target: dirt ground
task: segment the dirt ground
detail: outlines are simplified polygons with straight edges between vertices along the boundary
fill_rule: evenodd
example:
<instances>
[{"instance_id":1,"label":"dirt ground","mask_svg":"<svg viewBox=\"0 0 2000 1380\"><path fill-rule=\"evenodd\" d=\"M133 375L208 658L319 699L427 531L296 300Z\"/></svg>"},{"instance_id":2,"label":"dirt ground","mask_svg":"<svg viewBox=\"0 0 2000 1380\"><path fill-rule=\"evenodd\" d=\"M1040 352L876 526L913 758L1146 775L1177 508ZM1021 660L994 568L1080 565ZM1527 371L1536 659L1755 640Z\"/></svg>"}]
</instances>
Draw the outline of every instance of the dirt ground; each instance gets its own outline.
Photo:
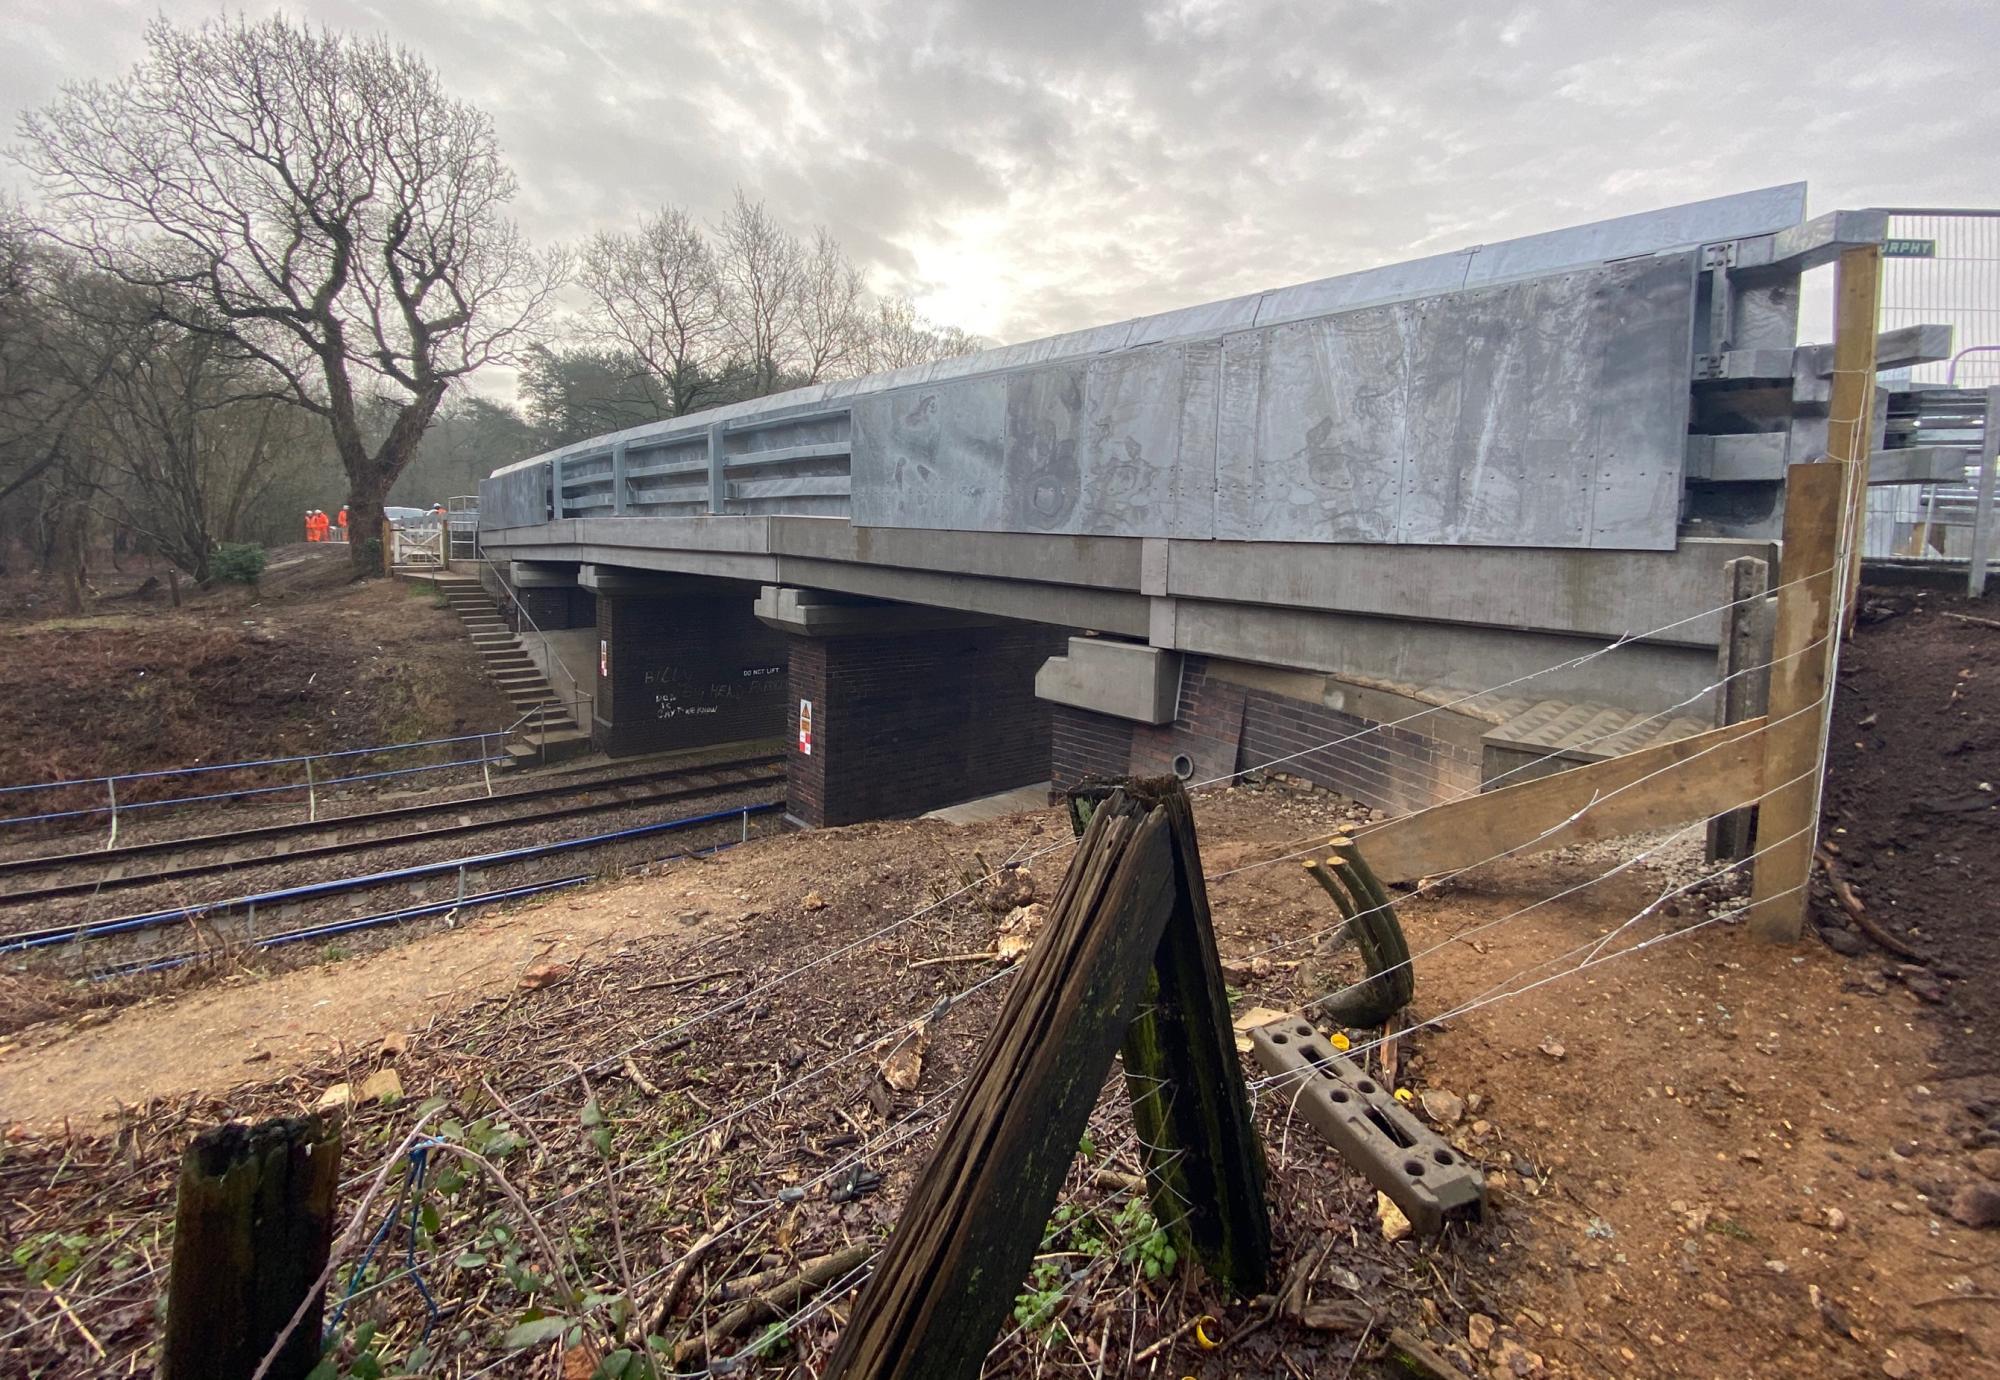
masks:
<instances>
[{"instance_id":1,"label":"dirt ground","mask_svg":"<svg viewBox=\"0 0 2000 1380\"><path fill-rule=\"evenodd\" d=\"M1928 1077L1927 1008L1901 986L1874 990L1861 966L1818 947L1777 954L1721 921L1727 899L1697 889L1628 938L1675 937L1595 970L1505 998L1410 1038L1403 1076L1414 1092L1453 1092L1469 1109L1442 1130L1487 1167L1496 1208L1490 1223L1432 1245L1380 1241L1370 1193L1277 1097L1261 1097L1284 1265L1320 1254L1319 1293L1368 1300L1480 1374L1666 1375L1979 1375L1993 1350L1993 1242L1953 1223L1940 1206L1968 1171ZM0 1060L0 1118L44 1124L66 1115L77 1133L117 1103L159 1099L108 1122L116 1163L168 1165L182 1126L310 1104L326 1086L396 1066L408 1098L519 1104L580 1064L735 1001L692 1053L640 1052L638 1076L669 1088L689 1069L681 1117L764 1094L776 1073L883 1035L1000 969L977 960L910 966L983 948L998 918L962 896L880 941L868 937L989 865L1064 842L1054 812L963 829L932 823L879 825L766 841L360 959L179 997L80 1030L42 1031ZM1531 979L1703 868L1689 838L1602 884L1523 910L1601 874L1602 859L1556 856L1402 903L1419 967L1418 1017L1450 1012L1517 972ZM1240 1005L1296 1006L1318 979L1289 966L1328 922L1324 898L1289 864L1234 871L1340 819L1334 801L1274 789L1219 792L1198 811L1212 888L1220 942L1239 963ZM894 1044L871 1044L812 1100L704 1144L737 1173L795 1178L816 1162L782 1152L796 1132L826 1146L847 1115L874 1129L871 1073ZM1212 1376L1340 1373L1362 1340L1272 1325L1249 1335L1226 1358L1166 1347L1172 1373ZM988 986L929 1033L920 1085L890 1115L947 1100L1001 994ZM865 1211L794 1228L801 1253L822 1236L884 1227L929 1141L924 1133L878 1161L889 1181ZM1159 1336L1195 1308L1235 1328L1256 1312L1180 1283L1133 1306ZM612 1063L596 1094L641 1145L655 1107ZM32 1138L17 1128L14 1167L39 1174L86 1142ZM669 1219L629 1230L650 1262L685 1248L693 1228ZM161 1226L155 1190L94 1205L116 1223ZM573 1085L527 1122L552 1139L573 1125L584 1094ZM146 1340L149 1304L98 1320L129 1348ZM365 1110L363 1145L384 1146L407 1118L381 1106ZM583 1173L557 1149L528 1176L557 1188ZM42 1240L50 1202L11 1221L9 1241ZM809 981L784 975L845 943L856 946ZM524 989L524 973L563 964L555 986ZM1474 1313L1495 1324L1489 1350L1473 1355ZM1112 1145L1122 1096L1114 1087L1100 1112ZM377 1053L393 1031L415 1034L407 1054ZM1029 862L1050 885L1064 852ZM799 1339L803 1355L818 1355L831 1330ZM551 1375L522 1358L500 1374Z\"/></svg>"},{"instance_id":2,"label":"dirt ground","mask_svg":"<svg viewBox=\"0 0 2000 1380\"><path fill-rule=\"evenodd\" d=\"M2000 598L1973 602L1959 596L1912 590L1869 589L1862 603L1860 634L1845 648L1832 734L1825 825L1840 868L1871 914L1933 962L1944 995L1936 1014L1950 1032L1938 1049L1941 1076L1954 1084L1967 1083L1975 1100L2000 1094L1990 1079L2000 1072L2000 921L1993 898L2000 894L2000 625ZM1841 908L1825 904L1820 913L1830 927L1842 925ZM1852 948L1852 932L1828 939Z\"/></svg>"},{"instance_id":3,"label":"dirt ground","mask_svg":"<svg viewBox=\"0 0 2000 1380\"><path fill-rule=\"evenodd\" d=\"M1419 979L1398 1075L1427 1118L1488 1174L1489 1220L1433 1242L1384 1240L1373 1194L1271 1088L1256 1095L1270 1166L1278 1271L1324 1308L1316 1329L1218 1295L1185 1268L1149 1280L1118 1180L1136 1164L1121 1087L1108 1086L1065 1197L1079 1217L1050 1236L1052 1318L1011 1328L989 1374L1262 1376L1403 1374L1380 1345L1391 1328L1424 1339L1454 1372L1477 1376L2000 1376L2000 1237L1955 1220L1960 1194L2000 1172L1991 1078L1996 931L1981 907L1993 856L1990 816L1932 808L1989 780L1996 706L1988 630L1874 597L1841 676L1828 821L1866 906L1939 961L1922 970L1876 951L1764 947L1732 922L1735 888L1701 860L1699 830L1501 864L1400 900ZM370 1173L426 1108L492 1149L545 1226L561 1229L593 1287L660 1307L669 1275L704 1236L734 1234L696 1261L667 1332L716 1318L724 1282L886 1230L1006 989L1009 970L988 956L1024 898L1048 896L1066 860L1067 830L1054 810L967 827L897 822L764 840L344 962L180 994L99 1019L31 1029L0 1053L0 1235L0 1337L29 1376L146 1373L175 1156L195 1128L312 1105L326 1088L395 1070L402 1098L354 1107L347 1152L354 1174ZM1342 801L1276 784L1203 792L1196 811L1217 928L1238 1009L1295 1009L1356 972L1352 951L1313 961L1328 902L1283 852L1351 815ZM497 1339L528 1312L517 1265L500 1271L509 1203L479 1185L438 1188L415 1254L449 1324L425 1344L425 1303L402 1270L373 1267L355 1315L380 1323L388 1373L560 1376L559 1343L504 1353ZM843 1303L792 1326L757 1373L822 1374ZM1182 1328L1206 1312L1226 1344L1204 1352ZM1833 900L1820 897L1815 920L1844 935ZM77 1324L46 1306L51 1287L76 1308Z\"/></svg>"},{"instance_id":4,"label":"dirt ground","mask_svg":"<svg viewBox=\"0 0 2000 1380\"><path fill-rule=\"evenodd\" d=\"M164 600L100 602L88 617L11 621L0 627L0 700L8 705L8 733L0 742L0 784L52 781L418 740L503 726L511 718L505 698L486 680L456 618L413 585L385 580L350 583L344 547L303 544L274 550L260 585L190 592L179 610ZM5 797L7 814L104 804L98 796L56 792ZM189 793L188 778L128 784L126 801ZM257 773L233 773L213 788L261 784Z\"/></svg>"}]
</instances>

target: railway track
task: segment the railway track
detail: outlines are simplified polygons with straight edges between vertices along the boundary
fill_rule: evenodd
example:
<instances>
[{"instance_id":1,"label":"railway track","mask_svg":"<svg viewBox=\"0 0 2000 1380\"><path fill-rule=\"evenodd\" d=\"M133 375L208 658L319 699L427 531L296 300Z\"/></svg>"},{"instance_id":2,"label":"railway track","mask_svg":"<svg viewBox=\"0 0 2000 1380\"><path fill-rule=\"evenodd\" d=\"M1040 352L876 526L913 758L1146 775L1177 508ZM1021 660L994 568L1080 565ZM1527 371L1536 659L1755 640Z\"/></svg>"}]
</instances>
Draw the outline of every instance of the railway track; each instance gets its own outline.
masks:
<instances>
[{"instance_id":1,"label":"railway track","mask_svg":"<svg viewBox=\"0 0 2000 1380\"><path fill-rule=\"evenodd\" d=\"M202 924L218 930L218 921L232 918L256 947L453 910L587 881L587 876L562 877L551 883L531 883L489 892L466 894L467 883L494 869L662 835L741 823L747 836L749 818L782 810L783 801L766 801L610 831L261 892L97 921L16 930L0 935L0 956L11 956L94 940L140 936ZM272 935L255 933L257 910L297 907L392 885L450 882L455 878L459 889L429 904L376 915L326 922ZM109 971L134 971L147 964L115 964ZM713 852L714 845L693 852Z\"/></svg>"},{"instance_id":2,"label":"railway track","mask_svg":"<svg viewBox=\"0 0 2000 1380\"><path fill-rule=\"evenodd\" d=\"M323 820L265 825L227 833L130 844L118 848L0 861L0 908L187 880L276 863L371 852L531 824L579 818L615 810L683 802L728 790L782 787L782 754L772 753L743 759L583 782L554 784L482 797L416 804ZM17 938L18 933L0 935L0 945Z\"/></svg>"}]
</instances>

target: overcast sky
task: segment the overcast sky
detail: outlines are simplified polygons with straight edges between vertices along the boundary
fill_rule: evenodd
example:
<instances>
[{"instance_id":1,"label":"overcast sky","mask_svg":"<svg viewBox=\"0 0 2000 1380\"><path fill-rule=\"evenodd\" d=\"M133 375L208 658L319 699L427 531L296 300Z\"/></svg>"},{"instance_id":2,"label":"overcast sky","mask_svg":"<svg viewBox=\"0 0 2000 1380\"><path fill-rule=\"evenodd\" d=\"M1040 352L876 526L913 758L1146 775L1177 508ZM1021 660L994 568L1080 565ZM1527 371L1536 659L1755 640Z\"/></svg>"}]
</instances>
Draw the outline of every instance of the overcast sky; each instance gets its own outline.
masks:
<instances>
[{"instance_id":1,"label":"overcast sky","mask_svg":"<svg viewBox=\"0 0 2000 1380\"><path fill-rule=\"evenodd\" d=\"M1884 204L1981 205L2000 201L2000 102L1991 79L2000 12L1992 3L1541 3L1312 0L1294 4L1093 0L895 0L880 4L583 0L401 0L378 4L315 0L286 10L346 29L382 31L424 53L456 91L489 109L523 186L517 213L537 238L572 238L669 201L713 218L739 183L794 224L828 223L881 290L908 293L931 315L1001 341L1012 341L1554 227L1778 182L1810 180L1812 210ZM141 26L156 6L100 0L0 0L0 93L9 126L68 79L116 76L139 58ZM192 22L219 8L168 1L166 13Z\"/></svg>"}]
</instances>

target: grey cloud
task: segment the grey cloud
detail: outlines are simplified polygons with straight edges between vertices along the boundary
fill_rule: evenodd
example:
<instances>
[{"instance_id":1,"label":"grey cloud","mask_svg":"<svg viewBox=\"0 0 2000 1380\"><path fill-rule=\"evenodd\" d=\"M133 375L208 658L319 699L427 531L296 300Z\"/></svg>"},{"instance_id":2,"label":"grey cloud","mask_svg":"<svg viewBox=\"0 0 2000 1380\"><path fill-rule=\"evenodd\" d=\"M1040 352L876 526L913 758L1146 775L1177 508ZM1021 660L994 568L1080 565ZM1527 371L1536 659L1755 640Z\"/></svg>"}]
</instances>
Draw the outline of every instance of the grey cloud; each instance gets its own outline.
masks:
<instances>
[{"instance_id":1,"label":"grey cloud","mask_svg":"<svg viewBox=\"0 0 2000 1380\"><path fill-rule=\"evenodd\" d=\"M713 218L739 183L793 222L829 224L882 288L910 292L979 331L1014 340L1747 186L1809 177L1816 207L1910 202L1977 204L1991 199L1998 157L1984 135L2000 105L1983 71L2000 23L1985 7L1790 0L1635 6L1568 0L1461 7L1390 0L1009 0L584 3L308 0L304 13L333 25L380 30L425 52L458 91L491 109L522 183L519 214L540 239L573 239L669 200ZM3 0L17 14L0 49L0 90L25 106L46 101L58 77L111 76L137 57L143 12L101 0L74 0L52 17L24 0ZM168 0L167 11L188 20L213 12L207 0Z\"/></svg>"}]
</instances>

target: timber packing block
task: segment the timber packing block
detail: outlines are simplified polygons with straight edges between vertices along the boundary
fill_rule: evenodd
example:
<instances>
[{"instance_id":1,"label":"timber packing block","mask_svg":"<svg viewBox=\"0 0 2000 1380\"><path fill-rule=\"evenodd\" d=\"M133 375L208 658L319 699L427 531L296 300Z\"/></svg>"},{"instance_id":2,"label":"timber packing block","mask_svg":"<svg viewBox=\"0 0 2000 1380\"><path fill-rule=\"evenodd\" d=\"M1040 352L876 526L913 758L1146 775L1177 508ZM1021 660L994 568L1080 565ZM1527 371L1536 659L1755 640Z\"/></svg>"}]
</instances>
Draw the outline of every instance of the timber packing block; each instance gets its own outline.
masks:
<instances>
[{"instance_id":1,"label":"timber packing block","mask_svg":"<svg viewBox=\"0 0 2000 1380\"><path fill-rule=\"evenodd\" d=\"M1303 1018L1293 1017L1251 1030L1252 1049L1261 1067L1272 1076L1293 1075L1271 1091L1295 1104L1349 1162L1401 1209L1416 1230L1437 1235L1449 1221L1480 1221L1486 1205L1483 1175L1453 1148L1423 1124L1360 1066L1336 1053L1319 1031Z\"/></svg>"}]
</instances>

